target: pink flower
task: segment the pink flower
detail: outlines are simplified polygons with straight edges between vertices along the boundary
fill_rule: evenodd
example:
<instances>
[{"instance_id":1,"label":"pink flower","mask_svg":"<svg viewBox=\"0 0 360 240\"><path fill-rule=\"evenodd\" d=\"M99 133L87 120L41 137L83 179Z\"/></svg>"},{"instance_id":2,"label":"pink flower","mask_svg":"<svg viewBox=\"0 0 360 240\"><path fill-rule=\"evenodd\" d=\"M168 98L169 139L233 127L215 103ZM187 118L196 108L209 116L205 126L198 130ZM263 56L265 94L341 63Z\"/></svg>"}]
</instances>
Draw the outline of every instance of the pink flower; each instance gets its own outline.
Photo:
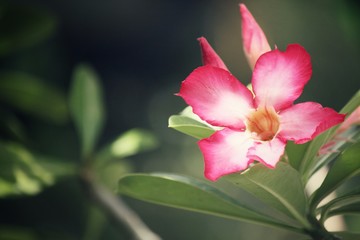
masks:
<instances>
[{"instance_id":1,"label":"pink flower","mask_svg":"<svg viewBox=\"0 0 360 240\"><path fill-rule=\"evenodd\" d=\"M305 85L310 79L312 72L310 57L303 47L297 44L288 45L287 49L283 52L277 49L271 51L265 36L261 29L245 6L241 4L240 9L242 16L242 32L245 52L251 67L254 67L252 79L253 93L230 73L224 63L204 37L199 39L202 52L204 66L195 69L182 83L180 91L177 95L182 97L185 101L201 119L214 126L224 127L207 138L200 140L198 144L204 156L205 168L205 177L213 181L224 175L244 170L255 160L273 169L282 155L287 141L291 140L298 144L310 141L320 133L344 120L344 115L338 113L330 108L323 108L319 103L311 102L292 104L301 94Z\"/></svg>"}]
</instances>

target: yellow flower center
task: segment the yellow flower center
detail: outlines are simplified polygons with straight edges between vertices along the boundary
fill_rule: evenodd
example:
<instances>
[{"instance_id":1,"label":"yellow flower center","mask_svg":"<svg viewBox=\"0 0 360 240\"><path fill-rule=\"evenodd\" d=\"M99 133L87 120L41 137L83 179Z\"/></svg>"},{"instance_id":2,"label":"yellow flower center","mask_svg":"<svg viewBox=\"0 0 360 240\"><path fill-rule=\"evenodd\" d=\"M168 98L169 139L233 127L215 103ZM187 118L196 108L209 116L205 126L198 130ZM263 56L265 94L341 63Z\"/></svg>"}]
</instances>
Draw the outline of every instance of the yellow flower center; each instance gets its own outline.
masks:
<instances>
[{"instance_id":1,"label":"yellow flower center","mask_svg":"<svg viewBox=\"0 0 360 240\"><path fill-rule=\"evenodd\" d=\"M254 138L258 140L265 141L269 141L273 139L276 135L279 129L280 124L278 115L275 111L273 107L263 107L259 108L250 114L247 118L247 130L250 131Z\"/></svg>"}]
</instances>

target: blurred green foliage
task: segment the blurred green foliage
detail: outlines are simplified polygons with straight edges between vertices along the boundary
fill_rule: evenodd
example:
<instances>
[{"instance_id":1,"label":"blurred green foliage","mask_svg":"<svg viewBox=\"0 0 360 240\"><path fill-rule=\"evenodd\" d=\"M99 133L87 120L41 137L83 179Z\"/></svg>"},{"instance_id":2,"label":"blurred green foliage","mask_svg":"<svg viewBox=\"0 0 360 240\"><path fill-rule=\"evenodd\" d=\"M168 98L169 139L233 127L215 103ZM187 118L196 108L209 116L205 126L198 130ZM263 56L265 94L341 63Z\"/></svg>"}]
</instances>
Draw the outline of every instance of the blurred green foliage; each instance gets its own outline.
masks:
<instances>
[{"instance_id":1,"label":"blurred green foliage","mask_svg":"<svg viewBox=\"0 0 360 240\"><path fill-rule=\"evenodd\" d=\"M104 122L104 106L101 86L98 78L95 72L89 66L81 65L75 69L73 77L73 84L70 93L70 110L75 124L82 142L82 155L84 159L91 156L97 139L102 129Z\"/></svg>"},{"instance_id":2,"label":"blurred green foliage","mask_svg":"<svg viewBox=\"0 0 360 240\"><path fill-rule=\"evenodd\" d=\"M119 177L133 171L166 171L187 173L201 177L201 158L193 141L167 129L166 122L168 116L181 110L185 105L170 93L177 92L180 83L191 70L201 64L196 38L204 34L212 41L234 72L246 72L242 65L247 66L241 57L240 38L230 23L239 28L237 1L222 2L216 1L160 1L154 4L144 1L59 1L0 1L0 239L32 240L37 239L82 239L86 240L105 239L129 239L127 229L116 226L107 219L104 213L93 205L85 195L77 179L83 156L92 158L96 180L112 190L116 189ZM358 3L351 1L280 2L282 1L244 1L259 15L272 15L267 30L280 46L295 39L304 45L314 57L316 79L307 91L330 106L341 107L354 92L359 75L354 70L358 68L359 38ZM261 239L265 236L269 239L303 239L303 237L279 230L203 215L185 212L126 199L129 203L153 229L166 239ZM89 65L77 64L87 60L100 71L98 75ZM156 151L149 152L146 156L141 153L158 147ZM344 94L338 92L340 79ZM151 128L157 133L146 131L141 128ZM331 60L335 55L344 60L339 63L338 58ZM356 219L350 222L356 226ZM318 31L317 26L326 32ZM323 26L326 21L330 26Z\"/></svg>"},{"instance_id":3,"label":"blurred green foliage","mask_svg":"<svg viewBox=\"0 0 360 240\"><path fill-rule=\"evenodd\" d=\"M11 4L11 2L1 1L0 4L0 15L1 13L0 27L1 31L0 36L0 56L5 56L20 51L25 48L29 47L45 40L54 33L57 25L57 21L55 17L47 11L40 9L37 7L22 6Z\"/></svg>"}]
</instances>

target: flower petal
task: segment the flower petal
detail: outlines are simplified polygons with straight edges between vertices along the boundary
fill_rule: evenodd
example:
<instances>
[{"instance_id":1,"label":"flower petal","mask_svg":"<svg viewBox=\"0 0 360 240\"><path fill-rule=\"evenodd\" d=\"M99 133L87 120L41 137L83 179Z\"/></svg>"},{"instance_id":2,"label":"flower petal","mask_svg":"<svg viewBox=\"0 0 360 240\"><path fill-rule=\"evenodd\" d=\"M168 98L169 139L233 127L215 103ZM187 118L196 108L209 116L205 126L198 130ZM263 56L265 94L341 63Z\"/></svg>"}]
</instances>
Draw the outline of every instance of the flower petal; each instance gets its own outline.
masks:
<instances>
[{"instance_id":1,"label":"flower petal","mask_svg":"<svg viewBox=\"0 0 360 240\"><path fill-rule=\"evenodd\" d=\"M253 74L252 80L253 90L255 94L255 100L258 106L273 106L277 112L292 105L294 100L295 100L300 96L305 85L311 77L312 71L310 56L305 50L304 48L297 44L292 44L287 47L286 52L282 52L277 49L262 55L257 62Z\"/></svg>"},{"instance_id":2,"label":"flower petal","mask_svg":"<svg viewBox=\"0 0 360 240\"><path fill-rule=\"evenodd\" d=\"M218 67L223 69L228 70L226 66L222 60L210 45L206 39L207 38L201 37L197 39L198 40L200 44L202 55L203 66L204 65L210 65L214 67Z\"/></svg>"},{"instance_id":3,"label":"flower petal","mask_svg":"<svg viewBox=\"0 0 360 240\"><path fill-rule=\"evenodd\" d=\"M247 114L253 107L253 97L251 92L233 76L228 71L208 65L194 70L182 83L180 91L177 95L182 97L186 102L189 105L193 108L193 112L209 123L215 126L230 127L230 128L241 129L245 127L243 120Z\"/></svg>"},{"instance_id":4,"label":"flower petal","mask_svg":"<svg viewBox=\"0 0 360 240\"><path fill-rule=\"evenodd\" d=\"M320 104L313 102L306 102L304 103L297 104L279 113L280 117L280 131L278 135L281 138L288 140L292 140L299 144L307 142L311 140L324 131L333 126L344 121L345 115L337 113L336 111L330 108L323 108Z\"/></svg>"},{"instance_id":5,"label":"flower petal","mask_svg":"<svg viewBox=\"0 0 360 240\"><path fill-rule=\"evenodd\" d=\"M204 157L205 169L205 177L213 181L224 175L240 171L246 169L251 161L251 159L247 157L247 153L250 147L254 146L254 143L249 134L245 132L236 131L226 128L224 130L218 131L208 138L203 140L199 141L199 147L202 152Z\"/></svg>"},{"instance_id":6,"label":"flower petal","mask_svg":"<svg viewBox=\"0 0 360 240\"><path fill-rule=\"evenodd\" d=\"M262 54L271 50L271 49L264 33L252 15L248 10L244 4L240 4L240 11L242 19L242 30L243 48L251 69L253 69L257 60Z\"/></svg>"},{"instance_id":7,"label":"flower petal","mask_svg":"<svg viewBox=\"0 0 360 240\"><path fill-rule=\"evenodd\" d=\"M247 157L260 162L267 166L267 167L274 168L282 155L283 155L286 143L286 142L278 138L275 138L270 141L258 142L254 143L256 144L249 150Z\"/></svg>"}]
</instances>

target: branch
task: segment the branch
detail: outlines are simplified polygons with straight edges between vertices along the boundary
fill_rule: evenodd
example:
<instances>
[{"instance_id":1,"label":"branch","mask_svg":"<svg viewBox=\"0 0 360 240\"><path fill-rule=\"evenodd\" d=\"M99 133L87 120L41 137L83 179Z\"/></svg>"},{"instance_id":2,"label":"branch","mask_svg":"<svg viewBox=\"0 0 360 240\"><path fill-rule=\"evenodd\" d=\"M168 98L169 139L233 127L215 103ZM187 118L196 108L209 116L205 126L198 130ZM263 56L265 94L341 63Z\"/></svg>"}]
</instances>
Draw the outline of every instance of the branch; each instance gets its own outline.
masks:
<instances>
[{"instance_id":1,"label":"branch","mask_svg":"<svg viewBox=\"0 0 360 240\"><path fill-rule=\"evenodd\" d=\"M136 213L129 208L123 201L120 197L118 197L111 192L103 186L95 181L92 173L90 169L84 169L80 174L80 181L83 185L84 189L95 202L110 216L118 223L127 227L134 237L133 240L161 240L161 238L150 230L143 222Z\"/></svg>"}]
</instances>

